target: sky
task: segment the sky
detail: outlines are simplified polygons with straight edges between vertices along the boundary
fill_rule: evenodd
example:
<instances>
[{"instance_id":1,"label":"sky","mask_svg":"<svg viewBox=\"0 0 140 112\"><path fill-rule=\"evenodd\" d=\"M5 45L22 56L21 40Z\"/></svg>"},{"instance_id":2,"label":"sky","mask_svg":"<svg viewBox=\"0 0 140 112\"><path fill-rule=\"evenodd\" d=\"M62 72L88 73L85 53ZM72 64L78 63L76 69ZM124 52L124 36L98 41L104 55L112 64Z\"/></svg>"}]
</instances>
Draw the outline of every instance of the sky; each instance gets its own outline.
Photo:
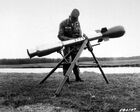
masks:
<instances>
[{"instance_id":1,"label":"sky","mask_svg":"<svg viewBox=\"0 0 140 112\"><path fill-rule=\"evenodd\" d=\"M57 37L60 22L65 19L68 18L72 10L72 9L76 8L80 10L80 15L79 20L81 25L82 33L84 33L89 37L95 36L95 30L100 29L104 27L110 28L118 25L122 25L125 28L126 34L120 38L112 39L106 42L102 42L100 46L94 47L94 52L97 57L119 57L140 56L140 43L139 45L140 37L140 7L140 0L1 0L0 3L0 59L19 58L28 58L27 54L26 49L34 48L37 46L44 44L57 42L59 41ZM60 54L54 53L47 56L42 57L51 58L61 58ZM85 57L85 56L89 57L92 55L85 49L81 55L81 56Z\"/></svg>"}]
</instances>

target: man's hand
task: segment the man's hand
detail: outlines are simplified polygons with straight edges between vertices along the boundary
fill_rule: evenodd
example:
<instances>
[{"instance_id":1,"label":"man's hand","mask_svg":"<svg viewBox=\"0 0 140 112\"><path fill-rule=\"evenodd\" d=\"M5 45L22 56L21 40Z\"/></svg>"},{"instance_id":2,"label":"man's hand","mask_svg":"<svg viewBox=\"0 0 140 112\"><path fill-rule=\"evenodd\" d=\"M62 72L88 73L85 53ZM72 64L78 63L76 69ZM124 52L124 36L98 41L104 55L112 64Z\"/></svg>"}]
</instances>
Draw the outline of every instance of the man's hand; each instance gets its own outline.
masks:
<instances>
[{"instance_id":1,"label":"man's hand","mask_svg":"<svg viewBox=\"0 0 140 112\"><path fill-rule=\"evenodd\" d=\"M73 34L72 38L76 38L80 37L79 34Z\"/></svg>"},{"instance_id":2,"label":"man's hand","mask_svg":"<svg viewBox=\"0 0 140 112\"><path fill-rule=\"evenodd\" d=\"M66 36L60 36L59 40L60 39L62 41L70 40L72 38L70 38Z\"/></svg>"}]
</instances>

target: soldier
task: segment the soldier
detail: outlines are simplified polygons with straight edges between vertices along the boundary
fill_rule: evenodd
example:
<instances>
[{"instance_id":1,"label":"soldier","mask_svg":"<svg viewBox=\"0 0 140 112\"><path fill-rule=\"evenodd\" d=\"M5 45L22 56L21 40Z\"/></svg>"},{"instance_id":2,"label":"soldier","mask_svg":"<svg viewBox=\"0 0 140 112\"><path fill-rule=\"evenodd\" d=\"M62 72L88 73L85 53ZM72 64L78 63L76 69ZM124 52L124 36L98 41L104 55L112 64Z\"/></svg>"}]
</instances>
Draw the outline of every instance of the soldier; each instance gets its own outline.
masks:
<instances>
[{"instance_id":1,"label":"soldier","mask_svg":"<svg viewBox=\"0 0 140 112\"><path fill-rule=\"evenodd\" d=\"M58 37L61 41L64 41L80 37L82 36L82 34L79 21L78 22L78 18L80 14L80 13L78 9L73 9L68 19L66 19L60 23ZM70 51L71 50L74 48L74 50L71 54L69 58L67 58L67 61L70 63L75 57L80 47L78 45L74 45L76 46L65 47L63 51L64 55L68 54ZM73 71L75 75L75 80L78 81L82 81L79 75L79 68L77 64L76 63L73 69ZM63 67L63 74L65 75L68 69L69 65L70 64L64 64ZM66 81L69 82L69 79Z\"/></svg>"}]
</instances>

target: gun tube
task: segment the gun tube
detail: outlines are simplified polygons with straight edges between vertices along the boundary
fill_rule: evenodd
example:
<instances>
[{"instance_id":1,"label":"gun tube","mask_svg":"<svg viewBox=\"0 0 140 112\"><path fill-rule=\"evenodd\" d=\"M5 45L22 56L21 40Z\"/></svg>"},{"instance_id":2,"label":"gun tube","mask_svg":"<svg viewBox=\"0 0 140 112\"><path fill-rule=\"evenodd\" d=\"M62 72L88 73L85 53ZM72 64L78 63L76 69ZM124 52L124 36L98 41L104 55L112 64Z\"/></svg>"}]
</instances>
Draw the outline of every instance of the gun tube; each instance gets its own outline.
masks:
<instances>
[{"instance_id":1,"label":"gun tube","mask_svg":"<svg viewBox=\"0 0 140 112\"><path fill-rule=\"evenodd\" d=\"M34 50L28 50L27 48L27 53L30 58L34 57L35 56L41 57L47 55L52 54L50 53L56 52L62 49L64 45L65 46L69 46L79 44L85 40L87 38L83 37L80 37L76 39L67 40L69 41L64 41L60 43L59 43L53 47L49 48L46 48ZM98 37L97 34L95 37L89 38L87 39L90 41L97 40L99 39L108 37L109 38L117 38L123 36L125 32L124 28L121 26L116 26L114 27L113 27L107 30L106 32L102 33L98 33Z\"/></svg>"},{"instance_id":2,"label":"gun tube","mask_svg":"<svg viewBox=\"0 0 140 112\"><path fill-rule=\"evenodd\" d=\"M41 57L47 55L52 54L50 53L56 52L62 49L64 45L65 46L70 46L74 45L79 44L82 42L84 42L82 41L86 39L84 37L80 37L76 39L72 39L70 40L57 43L58 44L53 47L49 48L46 48L42 47L44 48L39 47L41 48L36 50L34 49L30 49L28 50L27 48L27 53L30 58L31 58L35 56Z\"/></svg>"},{"instance_id":3,"label":"gun tube","mask_svg":"<svg viewBox=\"0 0 140 112\"><path fill-rule=\"evenodd\" d=\"M30 58L37 56L40 57L51 54L51 53L61 50L63 46L62 45L58 45L58 46L46 49L43 48L38 50L32 49L27 49L27 53Z\"/></svg>"}]
</instances>

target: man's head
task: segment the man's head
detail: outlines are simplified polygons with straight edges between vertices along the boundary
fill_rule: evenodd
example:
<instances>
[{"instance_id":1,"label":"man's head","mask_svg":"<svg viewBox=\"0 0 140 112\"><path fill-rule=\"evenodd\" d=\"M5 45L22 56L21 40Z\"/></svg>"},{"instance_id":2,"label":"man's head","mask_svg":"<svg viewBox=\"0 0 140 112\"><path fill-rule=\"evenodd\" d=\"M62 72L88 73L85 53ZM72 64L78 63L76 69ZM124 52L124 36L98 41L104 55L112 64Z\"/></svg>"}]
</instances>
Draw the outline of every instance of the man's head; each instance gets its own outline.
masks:
<instances>
[{"instance_id":1,"label":"man's head","mask_svg":"<svg viewBox=\"0 0 140 112\"><path fill-rule=\"evenodd\" d=\"M73 22L77 21L80 14L79 10L77 9L73 9L70 16L71 18L72 23Z\"/></svg>"}]
</instances>

